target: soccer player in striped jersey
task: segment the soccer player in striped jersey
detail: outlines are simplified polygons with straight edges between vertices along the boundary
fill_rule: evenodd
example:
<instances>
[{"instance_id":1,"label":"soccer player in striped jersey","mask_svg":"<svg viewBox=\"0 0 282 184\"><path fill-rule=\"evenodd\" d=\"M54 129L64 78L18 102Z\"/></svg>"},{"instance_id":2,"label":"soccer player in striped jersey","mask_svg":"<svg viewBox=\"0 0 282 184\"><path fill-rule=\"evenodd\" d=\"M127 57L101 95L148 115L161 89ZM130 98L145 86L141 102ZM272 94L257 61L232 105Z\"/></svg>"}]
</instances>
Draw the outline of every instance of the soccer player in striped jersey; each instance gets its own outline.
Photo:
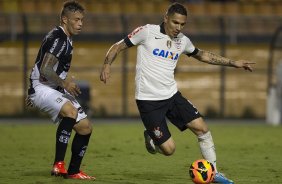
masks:
<instances>
[{"instance_id":1,"label":"soccer player in striped jersey","mask_svg":"<svg viewBox=\"0 0 282 184\"><path fill-rule=\"evenodd\" d=\"M84 9L77 1L69 1L64 4L61 12L60 21L60 26L56 27L47 34L44 39L39 50L34 66L30 75L30 86L28 92L27 104L33 106L49 115L54 122L59 123L57 129L56 136L55 157L53 167L51 171L51 175L59 176L63 176L66 178L91 180L96 178L86 174L80 170L80 166L88 145L92 130L91 124L81 106L75 98L77 96L81 93L80 89L73 79L67 79L67 75L71 65L73 49L72 42L72 36L76 35L80 33L83 25ZM65 169L65 156L68 143L71 135L73 129L76 133L73 139L71 150L72 154L68 170Z\"/></svg>"},{"instance_id":2,"label":"soccer player in striped jersey","mask_svg":"<svg viewBox=\"0 0 282 184\"><path fill-rule=\"evenodd\" d=\"M175 144L167 125L166 118L181 131L189 129L197 136L201 152L204 158L209 161L215 166L216 173L213 183L222 183L230 184L234 183L216 170L216 155L215 148L211 133L197 108L178 91L176 82L174 78L174 71L180 55L184 54L205 63L216 65L220 65L238 68L242 68L248 71L252 71L251 62L243 60L232 60L198 48L194 46L190 39L181 32L185 25L187 20L187 11L185 7L178 3L173 3L168 9L164 17L164 22L160 25L155 25L147 24L136 29L126 37L118 42L112 45L108 51L100 75L100 80L106 83L110 77L110 68L112 63L120 52L133 46L137 46L137 54L136 75L135 80L136 86L135 95L136 101L140 115L146 130L144 131L145 143L148 152L154 154L158 152L168 156L173 154L175 150Z\"/></svg>"}]
</instances>

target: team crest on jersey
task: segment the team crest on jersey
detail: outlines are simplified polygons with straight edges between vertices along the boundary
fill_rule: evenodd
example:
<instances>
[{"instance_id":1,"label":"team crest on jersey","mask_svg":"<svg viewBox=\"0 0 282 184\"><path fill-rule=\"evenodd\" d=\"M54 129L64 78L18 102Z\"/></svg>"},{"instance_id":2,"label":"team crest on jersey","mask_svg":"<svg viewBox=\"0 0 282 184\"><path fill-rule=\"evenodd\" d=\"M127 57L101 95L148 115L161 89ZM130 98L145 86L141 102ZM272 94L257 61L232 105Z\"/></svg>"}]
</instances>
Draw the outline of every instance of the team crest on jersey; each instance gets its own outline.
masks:
<instances>
[{"instance_id":1,"label":"team crest on jersey","mask_svg":"<svg viewBox=\"0 0 282 184\"><path fill-rule=\"evenodd\" d=\"M174 42L176 48L179 49L181 48L181 39L175 39Z\"/></svg>"},{"instance_id":2,"label":"team crest on jersey","mask_svg":"<svg viewBox=\"0 0 282 184\"><path fill-rule=\"evenodd\" d=\"M171 40L168 40L167 43L167 47L170 49L172 45L172 44Z\"/></svg>"}]
</instances>

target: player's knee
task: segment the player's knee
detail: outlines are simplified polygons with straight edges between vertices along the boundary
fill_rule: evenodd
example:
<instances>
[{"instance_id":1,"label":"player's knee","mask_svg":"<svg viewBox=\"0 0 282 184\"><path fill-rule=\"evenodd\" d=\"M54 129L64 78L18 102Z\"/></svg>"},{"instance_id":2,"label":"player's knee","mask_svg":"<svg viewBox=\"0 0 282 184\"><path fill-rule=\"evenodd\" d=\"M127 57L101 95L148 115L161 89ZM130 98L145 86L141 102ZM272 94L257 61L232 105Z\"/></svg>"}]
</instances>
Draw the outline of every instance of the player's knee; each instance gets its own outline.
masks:
<instances>
[{"instance_id":1,"label":"player's knee","mask_svg":"<svg viewBox=\"0 0 282 184\"><path fill-rule=\"evenodd\" d=\"M169 140L164 143L159 147L161 150L162 154L166 156L170 156L173 155L174 151L175 153L175 146L174 142L172 138L169 139Z\"/></svg>"},{"instance_id":2,"label":"player's knee","mask_svg":"<svg viewBox=\"0 0 282 184\"><path fill-rule=\"evenodd\" d=\"M75 119L77 118L78 112L78 111L71 103L67 102L62 108L60 112L60 115L63 117L69 117Z\"/></svg>"},{"instance_id":3,"label":"player's knee","mask_svg":"<svg viewBox=\"0 0 282 184\"><path fill-rule=\"evenodd\" d=\"M74 126L74 130L78 133L82 135L84 135L91 134L93 129L92 130L92 125L88 119L84 119L82 120Z\"/></svg>"},{"instance_id":4,"label":"player's knee","mask_svg":"<svg viewBox=\"0 0 282 184\"><path fill-rule=\"evenodd\" d=\"M93 124L89 123L88 124L85 128L85 132L88 134L92 133L93 130L92 125Z\"/></svg>"},{"instance_id":5,"label":"player's knee","mask_svg":"<svg viewBox=\"0 0 282 184\"><path fill-rule=\"evenodd\" d=\"M166 148L162 150L163 155L168 156L174 155L173 154L175 151L175 147L168 147L170 148Z\"/></svg>"},{"instance_id":6,"label":"player's knee","mask_svg":"<svg viewBox=\"0 0 282 184\"><path fill-rule=\"evenodd\" d=\"M83 135L86 135L92 133L92 126L89 122L89 124L85 124L80 127L79 133Z\"/></svg>"},{"instance_id":7,"label":"player's knee","mask_svg":"<svg viewBox=\"0 0 282 184\"><path fill-rule=\"evenodd\" d=\"M187 124L187 127L193 131L196 135L201 135L207 133L209 130L207 124L205 122L202 118L198 118Z\"/></svg>"},{"instance_id":8,"label":"player's knee","mask_svg":"<svg viewBox=\"0 0 282 184\"><path fill-rule=\"evenodd\" d=\"M201 134L205 134L205 133L209 132L209 130L207 126L204 127L200 130Z\"/></svg>"},{"instance_id":9,"label":"player's knee","mask_svg":"<svg viewBox=\"0 0 282 184\"><path fill-rule=\"evenodd\" d=\"M65 113L64 117L69 117L75 119L77 118L77 115L78 113L76 109L71 109L73 110L69 110L69 111Z\"/></svg>"},{"instance_id":10,"label":"player's knee","mask_svg":"<svg viewBox=\"0 0 282 184\"><path fill-rule=\"evenodd\" d=\"M78 112L76 108L74 108L70 110L67 112L67 117L70 117L76 119L78 114Z\"/></svg>"}]
</instances>

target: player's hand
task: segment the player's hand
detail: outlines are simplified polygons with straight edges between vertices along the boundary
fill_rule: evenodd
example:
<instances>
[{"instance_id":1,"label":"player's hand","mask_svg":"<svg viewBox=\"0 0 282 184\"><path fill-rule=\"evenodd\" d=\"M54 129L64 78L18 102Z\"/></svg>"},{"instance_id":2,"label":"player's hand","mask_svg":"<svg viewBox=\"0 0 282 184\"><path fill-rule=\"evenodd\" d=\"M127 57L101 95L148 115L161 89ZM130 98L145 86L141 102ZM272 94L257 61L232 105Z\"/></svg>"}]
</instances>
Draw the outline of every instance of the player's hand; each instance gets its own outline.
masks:
<instances>
[{"instance_id":1,"label":"player's hand","mask_svg":"<svg viewBox=\"0 0 282 184\"><path fill-rule=\"evenodd\" d=\"M81 92L81 91L77 84L76 84L74 80L74 76L72 76L71 80L68 80L64 81L63 86L63 88L67 91L73 96L77 96L82 93Z\"/></svg>"},{"instance_id":2,"label":"player's hand","mask_svg":"<svg viewBox=\"0 0 282 184\"><path fill-rule=\"evenodd\" d=\"M100 80L106 84L110 77L110 65L108 64L104 64L100 74Z\"/></svg>"},{"instance_id":3,"label":"player's hand","mask_svg":"<svg viewBox=\"0 0 282 184\"><path fill-rule=\"evenodd\" d=\"M253 70L252 65L255 64L256 64L256 62L252 62L243 60L238 60L234 62L234 66L237 68L242 68L248 71L252 72Z\"/></svg>"},{"instance_id":4,"label":"player's hand","mask_svg":"<svg viewBox=\"0 0 282 184\"><path fill-rule=\"evenodd\" d=\"M25 103L27 107L33 107L34 105L32 101L28 95L25 100Z\"/></svg>"}]
</instances>

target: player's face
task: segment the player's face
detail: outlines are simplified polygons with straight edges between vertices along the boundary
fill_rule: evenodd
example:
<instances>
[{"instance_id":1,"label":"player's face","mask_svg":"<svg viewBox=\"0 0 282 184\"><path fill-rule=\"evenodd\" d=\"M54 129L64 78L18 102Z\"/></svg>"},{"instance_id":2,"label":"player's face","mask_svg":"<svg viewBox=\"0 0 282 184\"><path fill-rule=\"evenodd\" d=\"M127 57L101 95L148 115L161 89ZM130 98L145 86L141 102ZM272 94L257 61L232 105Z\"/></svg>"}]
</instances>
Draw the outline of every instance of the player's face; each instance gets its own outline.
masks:
<instances>
[{"instance_id":1,"label":"player's face","mask_svg":"<svg viewBox=\"0 0 282 184\"><path fill-rule=\"evenodd\" d=\"M84 17L83 13L82 13L78 11L74 12L71 12L67 14L65 23L66 29L67 33L68 31L69 36L76 35L80 33L82 29L83 21L83 17Z\"/></svg>"},{"instance_id":2,"label":"player's face","mask_svg":"<svg viewBox=\"0 0 282 184\"><path fill-rule=\"evenodd\" d=\"M184 27L186 23L187 17L187 16L176 13L172 14L174 15L165 15L164 19L165 27L166 34L172 38L177 36L181 31Z\"/></svg>"}]
</instances>

